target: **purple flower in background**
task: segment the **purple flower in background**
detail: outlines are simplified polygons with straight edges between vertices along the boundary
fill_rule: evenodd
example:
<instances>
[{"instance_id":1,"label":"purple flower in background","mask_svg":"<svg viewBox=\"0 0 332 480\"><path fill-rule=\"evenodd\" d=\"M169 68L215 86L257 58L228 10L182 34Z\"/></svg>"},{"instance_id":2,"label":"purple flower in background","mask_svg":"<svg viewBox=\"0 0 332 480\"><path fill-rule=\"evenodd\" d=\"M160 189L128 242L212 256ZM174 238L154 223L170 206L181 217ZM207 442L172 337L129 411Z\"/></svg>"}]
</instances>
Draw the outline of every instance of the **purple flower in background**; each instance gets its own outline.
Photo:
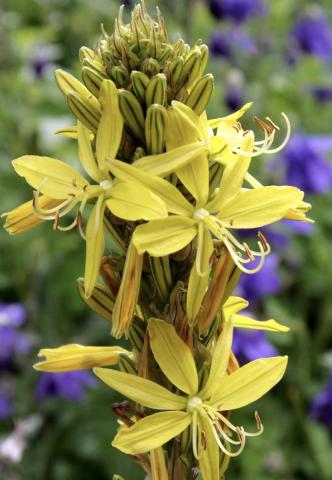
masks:
<instances>
[{"instance_id":1,"label":"purple flower in background","mask_svg":"<svg viewBox=\"0 0 332 480\"><path fill-rule=\"evenodd\" d=\"M1 341L0 356L0 370L10 370L15 360L18 355L24 355L28 353L31 346L31 340L26 334L19 331L18 328L26 321L26 312L23 306L16 304L2 304L0 306L0 337Z\"/></svg>"},{"instance_id":2,"label":"purple flower in background","mask_svg":"<svg viewBox=\"0 0 332 480\"><path fill-rule=\"evenodd\" d=\"M312 418L318 422L325 424L328 428L332 429L332 376L331 376L327 385L325 389L319 393L312 403L310 413Z\"/></svg>"},{"instance_id":3,"label":"purple flower in background","mask_svg":"<svg viewBox=\"0 0 332 480\"><path fill-rule=\"evenodd\" d=\"M332 58L332 30L327 18L322 10L318 9L312 9L298 19L291 33L291 38L298 49L305 53L316 56L324 60L328 60Z\"/></svg>"},{"instance_id":4,"label":"purple flower in background","mask_svg":"<svg viewBox=\"0 0 332 480\"><path fill-rule=\"evenodd\" d=\"M16 303L10 304L0 303L0 326L19 327L26 321L26 312L25 308L21 305Z\"/></svg>"},{"instance_id":5,"label":"purple flower in background","mask_svg":"<svg viewBox=\"0 0 332 480\"><path fill-rule=\"evenodd\" d=\"M58 46L49 44L37 43L34 48L33 55L31 61L31 66L34 73L36 77L43 77L47 71L53 70L54 65L54 61L56 60L59 55L59 50Z\"/></svg>"},{"instance_id":6,"label":"purple flower in background","mask_svg":"<svg viewBox=\"0 0 332 480\"><path fill-rule=\"evenodd\" d=\"M311 93L313 94L317 101L323 104L327 103L332 101L332 86L317 86L311 88Z\"/></svg>"},{"instance_id":7,"label":"purple flower in background","mask_svg":"<svg viewBox=\"0 0 332 480\"><path fill-rule=\"evenodd\" d=\"M232 350L240 364L241 365L248 363L259 358L264 358L274 356L278 354L276 349L267 339L265 332L258 330L235 328L234 331Z\"/></svg>"},{"instance_id":8,"label":"purple flower in background","mask_svg":"<svg viewBox=\"0 0 332 480\"><path fill-rule=\"evenodd\" d=\"M225 19L229 19L236 23L241 23L247 21L250 17L263 14L265 10L264 6L261 0L208 0L208 4L211 12L216 18L220 20Z\"/></svg>"},{"instance_id":9,"label":"purple flower in background","mask_svg":"<svg viewBox=\"0 0 332 480\"><path fill-rule=\"evenodd\" d=\"M240 295L248 300L251 306L255 305L260 300L265 296L278 293L282 287L282 283L280 275L278 271L279 259L277 255L271 252L266 258L263 267L258 272L253 275L247 274L243 274L240 279L238 286L239 294Z\"/></svg>"},{"instance_id":10,"label":"purple flower in background","mask_svg":"<svg viewBox=\"0 0 332 480\"><path fill-rule=\"evenodd\" d=\"M2 420L9 417L13 415L13 405L10 397L6 389L2 388L2 386L0 383L0 420Z\"/></svg>"},{"instance_id":11,"label":"purple flower in background","mask_svg":"<svg viewBox=\"0 0 332 480\"><path fill-rule=\"evenodd\" d=\"M231 59L236 51L243 51L249 54L254 54L258 51L255 43L251 37L246 32L239 28L233 28L227 30L217 31L213 33L210 39L210 50L212 54L217 57L223 57Z\"/></svg>"},{"instance_id":12,"label":"purple flower in background","mask_svg":"<svg viewBox=\"0 0 332 480\"><path fill-rule=\"evenodd\" d=\"M239 110L245 102L244 99L244 82L243 75L241 71L236 69L231 69L228 73L226 80L226 85L225 90L224 101L229 110L232 112Z\"/></svg>"},{"instance_id":13,"label":"purple flower in background","mask_svg":"<svg viewBox=\"0 0 332 480\"><path fill-rule=\"evenodd\" d=\"M284 151L282 156L281 161L285 170L285 183L301 188L306 193L323 193L329 191L332 187L332 163L326 158L326 154L332 151L332 136L296 134L291 139Z\"/></svg>"},{"instance_id":14,"label":"purple flower in background","mask_svg":"<svg viewBox=\"0 0 332 480\"><path fill-rule=\"evenodd\" d=\"M80 371L53 373L41 373L36 388L36 396L39 402L51 397L61 397L70 399L74 401L79 401L83 399L86 387L92 387L95 383L95 379L89 371Z\"/></svg>"}]
</instances>

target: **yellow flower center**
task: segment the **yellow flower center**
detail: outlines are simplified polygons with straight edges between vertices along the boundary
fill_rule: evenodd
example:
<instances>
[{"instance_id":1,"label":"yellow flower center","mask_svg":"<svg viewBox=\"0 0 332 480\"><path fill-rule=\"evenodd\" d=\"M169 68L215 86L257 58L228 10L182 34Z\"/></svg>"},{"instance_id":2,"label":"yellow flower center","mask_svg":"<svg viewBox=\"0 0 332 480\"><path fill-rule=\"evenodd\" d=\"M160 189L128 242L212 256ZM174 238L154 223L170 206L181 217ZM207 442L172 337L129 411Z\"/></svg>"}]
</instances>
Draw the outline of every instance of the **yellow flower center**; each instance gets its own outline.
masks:
<instances>
[{"instance_id":1,"label":"yellow flower center","mask_svg":"<svg viewBox=\"0 0 332 480\"><path fill-rule=\"evenodd\" d=\"M103 180L100 182L100 186L106 191L109 191L107 190L111 189L112 185L112 181L108 180Z\"/></svg>"},{"instance_id":2,"label":"yellow flower center","mask_svg":"<svg viewBox=\"0 0 332 480\"><path fill-rule=\"evenodd\" d=\"M202 208L195 210L193 217L196 220L201 220L207 216L209 216L210 215L208 211L206 209Z\"/></svg>"},{"instance_id":3,"label":"yellow flower center","mask_svg":"<svg viewBox=\"0 0 332 480\"><path fill-rule=\"evenodd\" d=\"M187 406L187 410L188 412L192 412L203 403L202 399L196 396L193 397L188 399Z\"/></svg>"}]
</instances>

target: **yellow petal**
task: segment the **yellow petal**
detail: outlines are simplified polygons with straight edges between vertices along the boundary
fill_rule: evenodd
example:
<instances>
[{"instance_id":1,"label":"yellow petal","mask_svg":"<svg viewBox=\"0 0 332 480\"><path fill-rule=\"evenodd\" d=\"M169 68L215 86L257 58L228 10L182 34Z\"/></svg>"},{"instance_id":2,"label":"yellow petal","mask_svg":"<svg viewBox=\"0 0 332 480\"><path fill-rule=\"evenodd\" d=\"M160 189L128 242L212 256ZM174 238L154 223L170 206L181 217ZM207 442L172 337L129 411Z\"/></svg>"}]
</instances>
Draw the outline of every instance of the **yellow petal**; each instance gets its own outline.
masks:
<instances>
[{"instance_id":1,"label":"yellow petal","mask_svg":"<svg viewBox=\"0 0 332 480\"><path fill-rule=\"evenodd\" d=\"M98 164L102 171L105 167L106 158L110 160L115 158L120 144L123 126L123 118L120 112L119 105L117 88L113 81L106 79L102 82L99 94L99 101L101 105L102 111L101 119L99 123L96 139L96 151Z\"/></svg>"},{"instance_id":2,"label":"yellow petal","mask_svg":"<svg viewBox=\"0 0 332 480\"><path fill-rule=\"evenodd\" d=\"M105 247L103 217L104 215L105 205L103 196L100 196L92 210L87 224L86 235L86 248L85 271L85 294L88 299L91 295L96 283L100 268L101 262Z\"/></svg>"},{"instance_id":3,"label":"yellow petal","mask_svg":"<svg viewBox=\"0 0 332 480\"><path fill-rule=\"evenodd\" d=\"M190 163L181 168L176 170L176 173L178 177L183 184L196 200L197 202L197 206L201 206L205 204L207 200L209 191L209 171L207 155L206 153L201 153L198 157L193 159Z\"/></svg>"},{"instance_id":4,"label":"yellow petal","mask_svg":"<svg viewBox=\"0 0 332 480\"><path fill-rule=\"evenodd\" d=\"M90 177L94 180L99 183L103 178L97 164L92 148L90 130L84 125L78 121L77 129L77 133L78 147L80 161L83 167Z\"/></svg>"},{"instance_id":5,"label":"yellow petal","mask_svg":"<svg viewBox=\"0 0 332 480\"><path fill-rule=\"evenodd\" d=\"M87 186L88 182L84 177L71 167L63 162L49 157L26 155L17 159L12 162L15 170L19 175L25 178L28 184L46 195L55 199L64 199L71 195L79 195L83 193L83 188Z\"/></svg>"},{"instance_id":6,"label":"yellow petal","mask_svg":"<svg viewBox=\"0 0 332 480\"><path fill-rule=\"evenodd\" d=\"M168 213L164 202L156 195L142 185L132 182L120 182L113 185L111 191L111 197L106 202L107 206L112 213L118 217L127 220L135 221L138 220L150 220L167 217Z\"/></svg>"},{"instance_id":7,"label":"yellow petal","mask_svg":"<svg viewBox=\"0 0 332 480\"><path fill-rule=\"evenodd\" d=\"M215 406L220 410L224 411L236 409L247 405L255 401L260 398L278 383L284 374L287 364L288 357L272 357L263 359L259 359L249 363L237 370L227 377L223 378L215 393L211 399L210 404Z\"/></svg>"},{"instance_id":8,"label":"yellow petal","mask_svg":"<svg viewBox=\"0 0 332 480\"><path fill-rule=\"evenodd\" d=\"M172 102L172 107L167 110L168 119L165 139L167 150L171 150L175 148L180 147L196 140L201 140L201 133L199 129L199 117L188 107L178 102ZM209 189L209 173L207 152L198 154L191 162L182 167L177 169L176 173L178 177L183 184L195 198L199 206L205 204L208 197Z\"/></svg>"},{"instance_id":9,"label":"yellow petal","mask_svg":"<svg viewBox=\"0 0 332 480\"><path fill-rule=\"evenodd\" d=\"M243 328L263 330L273 332L288 332L289 328L286 326L281 324L273 319L271 319L264 321L255 320L251 318L245 316L245 315L236 314L232 316L232 320L234 327Z\"/></svg>"},{"instance_id":10,"label":"yellow petal","mask_svg":"<svg viewBox=\"0 0 332 480\"><path fill-rule=\"evenodd\" d=\"M202 140L199 128L199 117L187 106L179 102L173 101L171 107L167 109L168 120L165 138L167 150L170 150L195 141Z\"/></svg>"},{"instance_id":11,"label":"yellow petal","mask_svg":"<svg viewBox=\"0 0 332 480\"><path fill-rule=\"evenodd\" d=\"M174 385L184 392L190 395L197 393L198 387L198 377L194 359L190 349L177 333L174 327L162 320L150 318L148 328L151 348L156 361L163 372Z\"/></svg>"},{"instance_id":12,"label":"yellow petal","mask_svg":"<svg viewBox=\"0 0 332 480\"><path fill-rule=\"evenodd\" d=\"M113 310L112 319L112 335L117 338L128 332L130 327L133 315L137 304L141 281L141 277L143 265L143 256L138 253L132 241L131 241L128 248L120 287L118 292Z\"/></svg>"},{"instance_id":13,"label":"yellow petal","mask_svg":"<svg viewBox=\"0 0 332 480\"><path fill-rule=\"evenodd\" d=\"M152 450L150 455L151 463L151 480L167 480L169 479L168 474L165 456L165 454L161 446Z\"/></svg>"},{"instance_id":14,"label":"yellow petal","mask_svg":"<svg viewBox=\"0 0 332 480\"><path fill-rule=\"evenodd\" d=\"M223 306L223 313L225 317L226 320L232 315L248 307L249 303L248 301L240 297L234 296L230 296L227 300Z\"/></svg>"},{"instance_id":15,"label":"yellow petal","mask_svg":"<svg viewBox=\"0 0 332 480\"><path fill-rule=\"evenodd\" d=\"M200 222L198 226L198 242L196 260L196 266L198 275L205 276L210 270L210 259L213 252L213 243L211 235L209 231L206 227L203 222Z\"/></svg>"},{"instance_id":16,"label":"yellow petal","mask_svg":"<svg viewBox=\"0 0 332 480\"><path fill-rule=\"evenodd\" d=\"M231 201L222 208L218 217L228 228L257 228L277 221L283 218L288 211L302 199L304 193L295 187L273 186L269 186L243 191L238 194L236 198Z\"/></svg>"},{"instance_id":17,"label":"yellow petal","mask_svg":"<svg viewBox=\"0 0 332 480\"><path fill-rule=\"evenodd\" d=\"M33 201L31 200L23 204L8 212L2 214L1 217L6 217L4 228L12 235L29 231L44 221L35 214L33 206ZM59 205L63 200L57 200L41 195L38 199L38 203L41 208L48 209L53 208Z\"/></svg>"},{"instance_id":18,"label":"yellow petal","mask_svg":"<svg viewBox=\"0 0 332 480\"><path fill-rule=\"evenodd\" d=\"M160 177L165 177L191 162L198 155L208 149L208 141L199 142L195 142L191 142L185 145L170 150L165 153L143 157L134 162L133 165L141 170Z\"/></svg>"},{"instance_id":19,"label":"yellow petal","mask_svg":"<svg viewBox=\"0 0 332 480\"><path fill-rule=\"evenodd\" d=\"M61 372L86 369L91 369L94 367L109 366L117 363L121 354L125 354L131 357L132 353L118 346L108 347L97 347L85 346L77 344L71 344L60 347L51 349L41 349L38 354L39 357L44 357L46 358L33 366L37 370L51 372Z\"/></svg>"},{"instance_id":20,"label":"yellow petal","mask_svg":"<svg viewBox=\"0 0 332 480\"><path fill-rule=\"evenodd\" d=\"M199 395L202 398L207 399L214 395L214 394L223 384L223 379L227 372L227 368L231 351L233 336L233 323L230 321L224 323L222 332L218 339L214 349L210 369L208 380Z\"/></svg>"},{"instance_id":21,"label":"yellow petal","mask_svg":"<svg viewBox=\"0 0 332 480\"><path fill-rule=\"evenodd\" d=\"M252 102L249 102L244 105L241 109L225 117L214 119L209 120L209 126L214 129L218 127L220 123L225 122L234 122L241 118L246 111L252 106Z\"/></svg>"},{"instance_id":22,"label":"yellow petal","mask_svg":"<svg viewBox=\"0 0 332 480\"><path fill-rule=\"evenodd\" d=\"M194 325L196 317L202 305L202 301L206 292L208 286L209 280L209 271L204 275L198 275L196 265L194 264L191 269L188 284L188 288L186 300L186 311L188 318L188 322L190 326Z\"/></svg>"},{"instance_id":23,"label":"yellow petal","mask_svg":"<svg viewBox=\"0 0 332 480\"><path fill-rule=\"evenodd\" d=\"M176 411L172 412L162 412L151 415L140 420L131 427L122 427L112 442L112 446L128 454L135 454L144 453L163 445L186 429L189 425L191 420L191 415L186 412L181 412Z\"/></svg>"},{"instance_id":24,"label":"yellow petal","mask_svg":"<svg viewBox=\"0 0 332 480\"><path fill-rule=\"evenodd\" d=\"M165 256L180 250L190 243L197 233L197 228L196 221L189 218L177 216L171 216L167 218L155 220L143 225L139 225L135 230L133 237L133 241L139 253L147 252L153 256Z\"/></svg>"},{"instance_id":25,"label":"yellow petal","mask_svg":"<svg viewBox=\"0 0 332 480\"><path fill-rule=\"evenodd\" d=\"M202 448L200 452L199 460L199 464L201 475L203 480L216 480L220 478L219 471L219 449L218 445L216 441L212 430L211 421L208 417L204 412L200 412L198 418L199 426L199 430L203 433L205 441L206 449Z\"/></svg>"},{"instance_id":26,"label":"yellow petal","mask_svg":"<svg viewBox=\"0 0 332 480\"><path fill-rule=\"evenodd\" d=\"M110 170L115 177L125 182L138 182L145 186L153 193L158 196L164 201L168 211L180 215L191 216L193 212L193 207L185 198L174 185L163 179L149 173L141 170L132 165L117 160L113 160L109 164Z\"/></svg>"},{"instance_id":27,"label":"yellow petal","mask_svg":"<svg viewBox=\"0 0 332 480\"><path fill-rule=\"evenodd\" d=\"M60 135L67 138L74 139L76 140L78 137L77 126L75 125L76 126L71 126L60 129L55 132L56 135ZM94 136L92 132L90 130L89 133L89 137L91 141L94 139Z\"/></svg>"},{"instance_id":28,"label":"yellow petal","mask_svg":"<svg viewBox=\"0 0 332 480\"><path fill-rule=\"evenodd\" d=\"M154 382L135 375L106 368L95 368L93 370L97 377L101 379L108 386L117 391L131 400L140 404L146 407L158 410L183 410L186 405L186 398L175 394L158 384Z\"/></svg>"},{"instance_id":29,"label":"yellow petal","mask_svg":"<svg viewBox=\"0 0 332 480\"><path fill-rule=\"evenodd\" d=\"M230 201L240 192L245 176L250 164L251 157L248 155L242 155L238 154L235 159L227 163L223 173L219 191L214 197L212 201L205 207L211 212L218 212L223 209L223 206ZM241 148L245 151L251 152L253 148L253 144L254 140L253 135L247 134L245 140Z\"/></svg>"}]
</instances>

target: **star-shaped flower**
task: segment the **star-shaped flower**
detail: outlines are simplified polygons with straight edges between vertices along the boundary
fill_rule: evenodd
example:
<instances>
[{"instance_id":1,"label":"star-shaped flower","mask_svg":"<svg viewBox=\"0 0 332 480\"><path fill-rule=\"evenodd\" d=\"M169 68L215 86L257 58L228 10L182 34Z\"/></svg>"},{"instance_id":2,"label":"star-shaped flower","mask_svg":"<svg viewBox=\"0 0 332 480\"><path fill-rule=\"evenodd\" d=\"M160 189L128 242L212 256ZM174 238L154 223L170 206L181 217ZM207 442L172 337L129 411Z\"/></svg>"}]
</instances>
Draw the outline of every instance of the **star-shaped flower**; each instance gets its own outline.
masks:
<instances>
[{"instance_id":1,"label":"star-shaped flower","mask_svg":"<svg viewBox=\"0 0 332 480\"><path fill-rule=\"evenodd\" d=\"M128 454L144 453L159 447L178 435L189 427L191 428L193 454L197 458L204 480L214 480L219 477L219 450L230 456L238 455L244 448L246 437L259 434L264 429L257 414L258 433L250 434L241 427L233 426L225 412L246 406L260 398L274 386L283 376L287 363L287 357L274 357L253 361L228 375L227 369L231 350L233 326L231 320L225 322L223 331L214 346L208 377L204 385L199 386L199 378L195 362L189 347L177 334L174 327L159 319L150 319L149 324L150 345L155 359L163 373L174 386L175 393L152 381L126 373L104 368L94 368L95 374L109 386L143 406L157 411L138 421L132 427L122 426L113 441L113 446ZM236 445L239 449L235 451L229 449L229 445Z\"/></svg>"}]
</instances>

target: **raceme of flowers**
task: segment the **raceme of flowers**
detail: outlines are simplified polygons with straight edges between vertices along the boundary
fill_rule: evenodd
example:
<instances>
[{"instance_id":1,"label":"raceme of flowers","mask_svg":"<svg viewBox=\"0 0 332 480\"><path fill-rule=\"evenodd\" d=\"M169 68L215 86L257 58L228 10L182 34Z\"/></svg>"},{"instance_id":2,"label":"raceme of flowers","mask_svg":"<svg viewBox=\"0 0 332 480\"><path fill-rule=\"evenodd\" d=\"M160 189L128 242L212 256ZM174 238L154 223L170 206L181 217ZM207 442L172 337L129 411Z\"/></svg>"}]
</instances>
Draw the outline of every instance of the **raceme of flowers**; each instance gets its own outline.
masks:
<instances>
[{"instance_id":1,"label":"raceme of flowers","mask_svg":"<svg viewBox=\"0 0 332 480\"><path fill-rule=\"evenodd\" d=\"M56 71L57 82L76 118L76 124L57 133L76 141L81 167L79 171L61 160L33 155L25 155L13 161L14 170L33 188L33 199L7 213L5 227L12 234L22 233L49 219L55 228L64 231L77 228L86 243L84 278L78 279L79 292L86 305L107 320L116 339L125 335L130 347L67 345L53 349L42 349L36 369L48 372L72 372L92 369L107 385L123 394L131 401L113 408L121 425L112 445L133 456L152 479L165 480L169 468L174 478L186 478L191 470L198 467L204 480L222 478L230 458L242 452L247 438L262 433L264 425L256 412L257 431L250 433L230 420L231 411L252 403L266 393L282 378L288 357L276 356L256 359L240 368L232 347L233 328L285 332L289 329L274 320L258 321L240 313L249 305L246 300L232 295L241 274L253 274L261 269L271 248L259 229L283 219L309 222L305 214L311 206L303 201L303 192L294 186L263 186L249 171L257 155L275 153L284 147L290 137L290 126L286 114L281 114L287 131L284 140L277 148L272 145L280 128L274 120L255 118L259 139L252 130L243 130L240 120L252 105L247 104L231 115L209 120L205 110L213 92L213 76L205 73L209 49L199 42L191 48L182 39L169 43L164 20L158 12L158 20L150 18L143 3L134 7L130 24L123 24L121 7L112 35L104 32L95 51L83 46L80 51L83 83L64 70ZM256 246L241 241L240 232L245 229L256 231ZM105 368L118 365L120 370Z\"/></svg>"}]
</instances>

